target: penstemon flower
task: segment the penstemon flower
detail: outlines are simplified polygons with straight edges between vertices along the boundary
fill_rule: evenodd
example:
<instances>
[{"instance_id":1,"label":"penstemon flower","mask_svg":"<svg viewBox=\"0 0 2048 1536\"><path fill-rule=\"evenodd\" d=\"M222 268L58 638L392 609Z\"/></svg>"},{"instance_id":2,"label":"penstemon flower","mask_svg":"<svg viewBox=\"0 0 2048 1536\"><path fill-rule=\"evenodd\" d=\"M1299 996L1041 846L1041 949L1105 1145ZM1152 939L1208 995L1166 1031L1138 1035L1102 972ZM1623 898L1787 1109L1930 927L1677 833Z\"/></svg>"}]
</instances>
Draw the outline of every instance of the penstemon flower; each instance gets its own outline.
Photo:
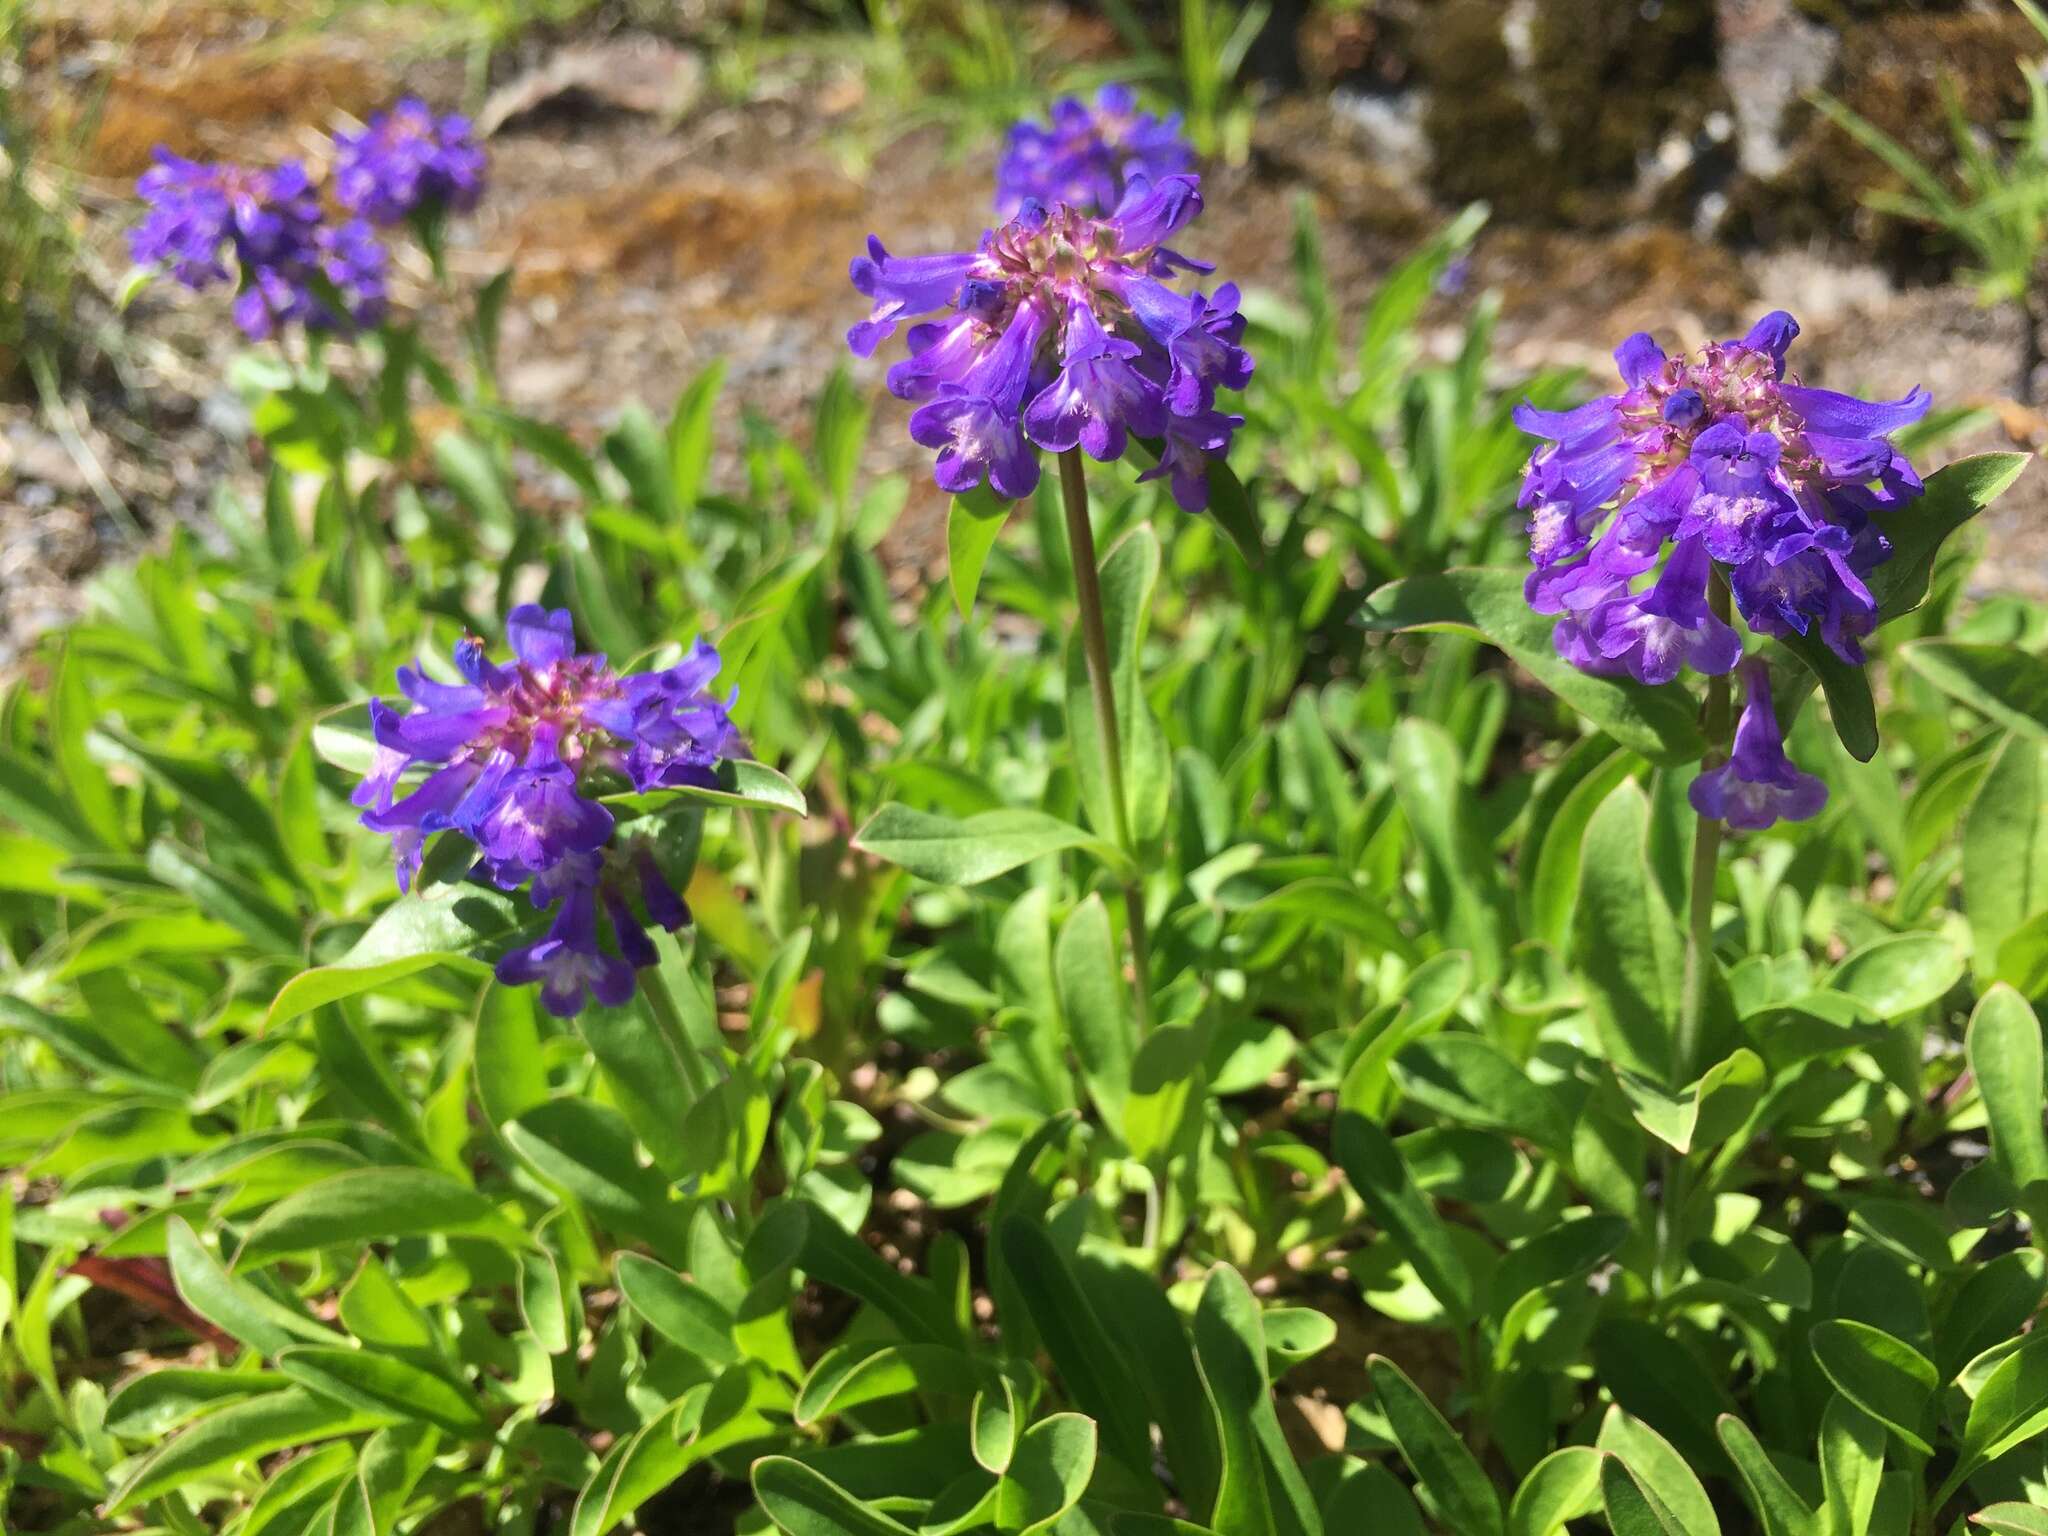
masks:
<instances>
[{"instance_id":1,"label":"penstemon flower","mask_svg":"<svg viewBox=\"0 0 2048 1536\"><path fill-rule=\"evenodd\" d=\"M318 198L301 164L292 161L261 169L190 161L159 147L156 164L138 180L137 190L148 211L129 236L132 257L141 265L162 267L179 283L197 292L236 278L240 289L232 309L237 325L253 339L264 339L291 322L315 331L374 324L383 313L385 254L370 226L357 219L337 226L325 223Z\"/></svg>"},{"instance_id":2,"label":"penstemon flower","mask_svg":"<svg viewBox=\"0 0 2048 1536\"><path fill-rule=\"evenodd\" d=\"M336 133L335 193L342 206L380 226L391 226L417 214L431 216L444 211L468 211L476 205L484 188L487 159L467 118L453 114L436 116L424 102L408 96L387 111L373 114L361 131Z\"/></svg>"},{"instance_id":3,"label":"penstemon flower","mask_svg":"<svg viewBox=\"0 0 2048 1536\"><path fill-rule=\"evenodd\" d=\"M1097 215L1118 206L1129 180L1139 177L1153 181L1192 169L1196 157L1181 136L1178 113L1162 118L1138 110L1134 93L1124 85L1106 85L1098 92L1092 105L1071 97L1053 104L1047 125L1022 120L1011 127L997 168L997 211L1007 217L1016 215L1029 202L1066 205Z\"/></svg>"},{"instance_id":4,"label":"penstemon flower","mask_svg":"<svg viewBox=\"0 0 2048 1536\"><path fill-rule=\"evenodd\" d=\"M1553 636L1559 655L1586 672L1627 674L1650 686L1673 682L1686 667L1707 675L1726 675L1743 659L1742 638L1713 611L1708 592L1718 576L1750 631L1779 638L1816 634L1842 661L1861 664L1860 640L1876 625L1877 605L1864 579L1892 553L1870 514L1907 504L1920 495L1923 483L1889 436L1923 417L1932 398L1918 387L1897 402L1873 402L1800 384L1785 372L1785 353L1799 326L1783 311L1766 315L1742 339L1710 344L1693 357L1668 357L1647 334L1632 336L1614 354L1626 388L1569 411L1546 411L1525 403L1514 414L1522 429L1547 441L1529 460L1520 503L1529 515L1531 573L1524 592L1536 612L1560 616Z\"/></svg>"},{"instance_id":5,"label":"penstemon flower","mask_svg":"<svg viewBox=\"0 0 2048 1536\"><path fill-rule=\"evenodd\" d=\"M1803 821L1818 813L1827 800L1827 789L1820 779L1796 769L1784 752L1782 735L1773 711L1767 669L1754 660L1742 668L1746 691L1745 704L1736 728L1732 755L1727 762L1698 774L1689 787L1689 799L1696 812L1738 830L1762 830L1780 820Z\"/></svg>"},{"instance_id":6,"label":"penstemon flower","mask_svg":"<svg viewBox=\"0 0 2048 1536\"><path fill-rule=\"evenodd\" d=\"M944 318L911 327L910 356L889 370L888 387L901 398L922 402L909 421L914 440L937 451L936 482L948 492L965 493L985 481L1004 498L1028 496L1039 482L1039 450L1063 452L1078 446L1099 461L1122 457L1131 435L1162 438L1161 459L1138 478L1168 478L1177 503L1192 512L1207 506L1206 465L1224 453L1242 418L1215 409L1218 389L1242 389L1253 370L1234 284L1184 295L1166 284L1178 271L1212 271L1165 246L1202 208L1198 177L1174 174L1154 183L1137 177L1112 215L1099 219L1071 206L1030 203L973 251L907 258L892 256L876 237L850 267L853 285L875 302L870 316L847 333L851 350L864 358L908 319L944 309Z\"/></svg>"},{"instance_id":7,"label":"penstemon flower","mask_svg":"<svg viewBox=\"0 0 2048 1536\"><path fill-rule=\"evenodd\" d=\"M1873 627L1876 606L1862 578L1891 553L1869 514L1914 500L1922 481L1887 438L1926 414L1932 397L1917 388L1900 401L1876 403L1801 385L1784 373L1785 350L1799 329L1789 315L1775 311L1739 340L1708 345L1694 358L1668 358L1648 335L1632 336L1615 353L1627 389L1565 412L1519 406L1514 418L1525 431L1551 441L1530 459L1520 503L1530 513L1530 601L1540 612L1561 614L1559 652L1587 670L1627 671L1643 682L1666 682L1669 644L1693 647L1686 660L1703 672L1725 673L1738 658L1700 621L1710 565L1722 569L1744 621L1755 632L1781 637L1814 629L1845 662L1861 662L1859 639ZM1608 649L1598 637L1650 602L1631 585L1654 568L1668 544L1687 555L1682 586L1660 579L1657 603L1673 611L1659 617L1698 638L1639 649Z\"/></svg>"},{"instance_id":8,"label":"penstemon flower","mask_svg":"<svg viewBox=\"0 0 2048 1536\"><path fill-rule=\"evenodd\" d=\"M720 667L717 652L701 641L681 663L659 671L620 676L601 655L577 654L569 611L522 604L507 619L513 661L502 665L487 660L481 640L467 636L454 650L458 684L429 679L418 667L401 667L397 683L413 708L404 714L380 699L370 705L377 756L353 797L366 827L392 838L399 887L410 889L428 836L452 829L476 846L474 875L510 892L525 887L534 907L556 909L545 936L502 957L497 976L508 984L539 983L544 1004L558 1016L574 1015L588 993L612 1007L632 996L635 970L655 962L642 918L672 931L690 921L688 908L665 878L646 839L622 830L598 797L606 785L640 790L715 783L715 764L744 754L724 702L705 691ZM612 936L611 950L601 944L600 912Z\"/></svg>"}]
</instances>

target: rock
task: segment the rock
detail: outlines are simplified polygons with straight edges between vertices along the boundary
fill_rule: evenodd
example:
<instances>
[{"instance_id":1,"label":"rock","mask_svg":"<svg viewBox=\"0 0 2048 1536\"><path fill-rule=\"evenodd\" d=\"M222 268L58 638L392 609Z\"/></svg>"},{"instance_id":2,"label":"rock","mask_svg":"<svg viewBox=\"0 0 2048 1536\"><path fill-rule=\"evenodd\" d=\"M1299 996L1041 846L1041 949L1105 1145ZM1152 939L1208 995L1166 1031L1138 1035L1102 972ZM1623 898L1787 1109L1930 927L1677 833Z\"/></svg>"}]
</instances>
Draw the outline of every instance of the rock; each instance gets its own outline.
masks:
<instances>
[{"instance_id":1,"label":"rock","mask_svg":"<svg viewBox=\"0 0 2048 1536\"><path fill-rule=\"evenodd\" d=\"M512 120L576 96L614 110L647 115L672 124L687 115L701 97L705 71L698 54L644 35L564 48L537 69L530 70L491 93L475 122L480 134L492 135Z\"/></svg>"},{"instance_id":2,"label":"rock","mask_svg":"<svg viewBox=\"0 0 2048 1536\"><path fill-rule=\"evenodd\" d=\"M1792 0L1717 0L1720 52L1719 73L1733 112L1737 162L1743 173L1768 180L1781 174L1792 156L1783 132L1788 109L1825 81L1840 49L1839 34L1802 16Z\"/></svg>"}]
</instances>

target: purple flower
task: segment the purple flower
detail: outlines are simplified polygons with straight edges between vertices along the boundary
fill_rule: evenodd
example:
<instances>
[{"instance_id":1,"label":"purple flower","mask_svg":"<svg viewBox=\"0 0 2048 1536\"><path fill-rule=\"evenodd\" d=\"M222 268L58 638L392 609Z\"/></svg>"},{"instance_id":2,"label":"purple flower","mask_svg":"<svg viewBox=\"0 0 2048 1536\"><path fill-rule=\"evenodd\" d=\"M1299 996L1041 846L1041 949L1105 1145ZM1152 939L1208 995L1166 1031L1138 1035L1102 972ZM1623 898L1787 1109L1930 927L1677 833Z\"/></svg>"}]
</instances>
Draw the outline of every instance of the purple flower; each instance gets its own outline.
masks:
<instances>
[{"instance_id":1,"label":"purple flower","mask_svg":"<svg viewBox=\"0 0 2048 1536\"><path fill-rule=\"evenodd\" d=\"M387 111L373 114L362 131L336 133L335 194L343 207L382 227L396 224L416 214L431 216L444 211L467 211L475 206L484 188L487 160L467 118L457 115L437 116L418 98L405 98Z\"/></svg>"},{"instance_id":2,"label":"purple flower","mask_svg":"<svg viewBox=\"0 0 2048 1536\"><path fill-rule=\"evenodd\" d=\"M1127 86L1107 85L1099 91L1092 106L1072 97L1054 103L1046 126L1024 120L1011 127L997 170L997 211L1006 217L1017 214L1027 202L1068 205L1086 213L1101 213L1117 206L1129 181L1141 177L1152 182L1193 168L1194 151L1181 139L1178 113L1163 119L1137 110L1135 95Z\"/></svg>"},{"instance_id":3,"label":"purple flower","mask_svg":"<svg viewBox=\"0 0 2048 1536\"><path fill-rule=\"evenodd\" d=\"M1654 687L1673 681L1685 665L1710 676L1732 672L1742 657L1742 642L1733 629L1711 613L1707 597L1709 562L1704 544L1688 539L1676 547L1657 580L1644 594L1611 599L1590 610L1584 621L1588 639L1603 661L1620 664L1635 680Z\"/></svg>"},{"instance_id":4,"label":"purple flower","mask_svg":"<svg viewBox=\"0 0 2048 1536\"><path fill-rule=\"evenodd\" d=\"M854 287L873 301L870 315L847 333L851 349L865 357L905 322L942 310L943 318L910 326L909 356L888 371L891 392L920 404L909 420L913 440L936 451L935 479L955 495L986 483L1007 499L1029 495L1039 482L1041 452L1079 448L1102 461L1122 457L1132 436L1161 440L1161 461L1140 478L1167 480L1179 505L1195 512L1207 506L1207 464L1225 454L1241 418L1215 409L1218 389L1242 389L1253 371L1236 286L1224 283L1211 294L1177 292L1169 283L1178 272L1208 270L1165 245L1201 211L1198 178L1175 174L1155 181L1133 174L1113 213L1103 218L1074 205L1027 200L1003 227L985 234L976 251L899 259L871 236L867 254L850 265Z\"/></svg>"},{"instance_id":5,"label":"purple flower","mask_svg":"<svg viewBox=\"0 0 2048 1536\"><path fill-rule=\"evenodd\" d=\"M397 681L410 711L373 699L370 710L375 748L371 768L353 795L366 827L391 837L400 888L409 889L429 837L450 830L476 846L473 875L510 892L525 887L534 907L556 911L546 936L503 957L500 979L541 982L547 1007L573 1014L587 992L611 1006L632 995L634 968L653 962L654 949L632 904L636 897L649 922L672 931L690 921L689 909L660 868L646 839L619 836L615 817L599 798L606 788L654 789L715 783L716 763L745 754L728 712L734 698L707 692L721 665L716 651L701 641L674 667L621 677L601 655L578 653L570 613L529 604L514 609L506 621L512 661L494 664L479 640L467 636L455 649L456 682L429 677L419 666L400 667ZM597 913L607 917L614 948L602 947Z\"/></svg>"},{"instance_id":6,"label":"purple flower","mask_svg":"<svg viewBox=\"0 0 2048 1536\"><path fill-rule=\"evenodd\" d=\"M1711 561L1729 583L1742 618L1757 633L1780 636L1814 631L1845 661L1861 661L1860 639L1876 625L1876 604L1862 577L1889 556L1889 546L1870 524L1871 511L1903 505L1920 495L1921 481L1888 437L1926 414L1932 398L1921 388L1894 402L1874 402L1803 386L1785 374L1785 353L1799 329L1788 314L1774 311L1738 340L1710 344L1693 357L1668 357L1647 334L1631 337L1614 353L1625 389L1565 412L1518 407L1516 423L1547 442L1529 460L1520 503L1529 518L1532 605L1559 615L1559 653L1595 671L1619 662L1644 682L1676 677L1670 656L1703 672L1725 671L1731 663L1727 627L1689 621L1705 611L1693 599ZM1651 568L1668 541L1684 553L1684 581L1636 597L1626 593L1627 580ZM1659 612L1683 587L1683 611ZM1651 632L1646 617L1679 627Z\"/></svg>"},{"instance_id":7,"label":"purple flower","mask_svg":"<svg viewBox=\"0 0 2048 1536\"><path fill-rule=\"evenodd\" d=\"M603 1006L618 1007L630 1000L635 990L635 964L623 955L608 954L600 947L593 891L585 887L570 892L563 900L544 938L505 953L494 970L499 982L509 985L540 984L542 1004L558 1017L571 1017L582 1009L587 992Z\"/></svg>"},{"instance_id":8,"label":"purple flower","mask_svg":"<svg viewBox=\"0 0 2048 1536\"><path fill-rule=\"evenodd\" d=\"M1784 752L1782 736L1772 706L1767 670L1754 660L1743 667L1747 697L1735 733L1731 760L1699 774L1689 787L1689 799L1698 815L1725 822L1732 830L1764 830L1779 821L1803 821L1817 814L1827 802L1827 789L1820 779L1796 769Z\"/></svg>"},{"instance_id":9,"label":"purple flower","mask_svg":"<svg viewBox=\"0 0 2048 1536\"><path fill-rule=\"evenodd\" d=\"M139 264L162 267L178 282L197 292L232 279L240 285L232 312L239 327L253 339L269 338L288 323L322 331L373 324L383 315L386 255L371 229L357 220L336 227L323 222L321 206L302 166L291 161L266 169L194 162L158 148L156 164L138 180L137 190L148 210L129 236L131 254Z\"/></svg>"}]
</instances>

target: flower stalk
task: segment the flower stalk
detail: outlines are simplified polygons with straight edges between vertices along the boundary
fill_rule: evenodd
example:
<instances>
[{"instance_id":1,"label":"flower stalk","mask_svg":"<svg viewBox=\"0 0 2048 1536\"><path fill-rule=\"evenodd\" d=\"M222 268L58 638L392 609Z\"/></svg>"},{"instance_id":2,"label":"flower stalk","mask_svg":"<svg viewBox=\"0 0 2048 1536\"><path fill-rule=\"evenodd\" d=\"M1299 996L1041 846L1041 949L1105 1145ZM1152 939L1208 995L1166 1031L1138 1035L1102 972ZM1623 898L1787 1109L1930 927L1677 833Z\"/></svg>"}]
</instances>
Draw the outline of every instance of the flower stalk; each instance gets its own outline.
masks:
<instances>
[{"instance_id":1,"label":"flower stalk","mask_svg":"<svg viewBox=\"0 0 2048 1536\"><path fill-rule=\"evenodd\" d=\"M1135 862L1138 852L1133 838L1125 789L1116 702L1083 461L1079 449L1069 449L1058 455L1067 534L1082 628L1082 638L1112 810L1112 830L1118 848ZM1124 894L1134 973L1133 984L1140 1032L1149 1032L1151 1025L1149 947L1141 877L1134 875L1125 881Z\"/></svg>"}]
</instances>

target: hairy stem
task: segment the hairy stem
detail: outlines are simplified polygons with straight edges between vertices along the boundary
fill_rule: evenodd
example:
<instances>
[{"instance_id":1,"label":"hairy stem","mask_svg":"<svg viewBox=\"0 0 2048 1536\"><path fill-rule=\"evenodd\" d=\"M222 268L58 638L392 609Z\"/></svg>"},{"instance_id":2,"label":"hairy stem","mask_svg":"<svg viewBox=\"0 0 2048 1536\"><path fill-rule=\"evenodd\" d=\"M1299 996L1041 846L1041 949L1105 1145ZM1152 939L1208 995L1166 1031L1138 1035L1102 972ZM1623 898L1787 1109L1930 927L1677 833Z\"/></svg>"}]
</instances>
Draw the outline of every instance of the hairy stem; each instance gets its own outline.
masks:
<instances>
[{"instance_id":1,"label":"hairy stem","mask_svg":"<svg viewBox=\"0 0 2048 1536\"><path fill-rule=\"evenodd\" d=\"M1059 456L1067 533L1082 627L1082 638L1099 735L1101 739L1116 845L1135 862L1137 851L1130 827L1113 679L1083 463L1079 449L1069 449ZM1150 1032L1151 1019L1147 930L1141 881L1132 877L1123 887L1132 955L1137 1016L1141 1030Z\"/></svg>"}]
</instances>

